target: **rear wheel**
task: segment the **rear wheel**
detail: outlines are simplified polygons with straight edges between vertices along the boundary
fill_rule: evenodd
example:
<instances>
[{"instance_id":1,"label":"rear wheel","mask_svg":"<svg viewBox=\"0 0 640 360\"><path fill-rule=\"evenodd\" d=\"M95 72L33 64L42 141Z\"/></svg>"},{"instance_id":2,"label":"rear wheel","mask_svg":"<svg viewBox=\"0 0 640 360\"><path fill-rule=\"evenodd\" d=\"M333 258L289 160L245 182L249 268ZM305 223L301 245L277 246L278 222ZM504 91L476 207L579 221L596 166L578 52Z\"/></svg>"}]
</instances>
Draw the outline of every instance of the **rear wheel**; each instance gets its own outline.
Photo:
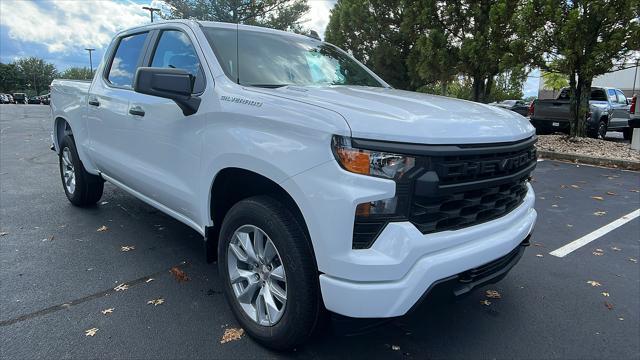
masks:
<instances>
[{"instance_id":1,"label":"rear wheel","mask_svg":"<svg viewBox=\"0 0 640 360\"><path fill-rule=\"evenodd\" d=\"M265 346L279 350L291 349L305 341L315 330L324 314L324 308L321 301L318 280L318 274L309 240L295 217L279 200L266 196L258 196L240 201L230 209L223 221L218 248L218 267L226 297L236 318L249 335Z\"/></svg>"},{"instance_id":2,"label":"rear wheel","mask_svg":"<svg viewBox=\"0 0 640 360\"><path fill-rule=\"evenodd\" d=\"M597 133L597 137L603 139L605 139L607 130L607 125L606 121L601 120L599 123Z\"/></svg>"},{"instance_id":3,"label":"rear wheel","mask_svg":"<svg viewBox=\"0 0 640 360\"><path fill-rule=\"evenodd\" d=\"M60 144L59 164L62 183L66 196L71 203L77 206L87 206L95 204L101 198L103 191L104 181L98 176L88 173L85 169L78 155L73 136L65 135Z\"/></svg>"}]
</instances>

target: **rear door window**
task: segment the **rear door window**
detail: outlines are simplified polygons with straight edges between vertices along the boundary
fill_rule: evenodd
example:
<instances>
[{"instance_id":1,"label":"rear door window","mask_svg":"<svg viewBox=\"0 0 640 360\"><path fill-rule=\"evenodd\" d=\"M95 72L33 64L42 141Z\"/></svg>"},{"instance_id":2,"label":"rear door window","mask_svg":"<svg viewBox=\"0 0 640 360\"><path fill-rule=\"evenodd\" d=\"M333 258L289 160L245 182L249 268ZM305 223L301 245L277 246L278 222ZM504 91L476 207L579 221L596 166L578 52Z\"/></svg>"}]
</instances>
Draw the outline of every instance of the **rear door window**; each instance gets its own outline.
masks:
<instances>
[{"instance_id":1,"label":"rear door window","mask_svg":"<svg viewBox=\"0 0 640 360\"><path fill-rule=\"evenodd\" d=\"M610 102L615 103L617 102L617 98L616 95L615 90L612 89L608 89L607 91L608 97Z\"/></svg>"},{"instance_id":2,"label":"rear door window","mask_svg":"<svg viewBox=\"0 0 640 360\"><path fill-rule=\"evenodd\" d=\"M147 35L147 33L140 33L134 35L126 36L121 38L112 60L107 78L110 83L114 85L128 88L132 88L134 78L144 46Z\"/></svg>"},{"instance_id":3,"label":"rear door window","mask_svg":"<svg viewBox=\"0 0 640 360\"><path fill-rule=\"evenodd\" d=\"M151 67L175 68L184 70L195 77L194 89L194 93L199 93L204 91L205 84L203 71L195 49L187 35L183 32L178 30L164 30L161 34L152 58Z\"/></svg>"}]
</instances>

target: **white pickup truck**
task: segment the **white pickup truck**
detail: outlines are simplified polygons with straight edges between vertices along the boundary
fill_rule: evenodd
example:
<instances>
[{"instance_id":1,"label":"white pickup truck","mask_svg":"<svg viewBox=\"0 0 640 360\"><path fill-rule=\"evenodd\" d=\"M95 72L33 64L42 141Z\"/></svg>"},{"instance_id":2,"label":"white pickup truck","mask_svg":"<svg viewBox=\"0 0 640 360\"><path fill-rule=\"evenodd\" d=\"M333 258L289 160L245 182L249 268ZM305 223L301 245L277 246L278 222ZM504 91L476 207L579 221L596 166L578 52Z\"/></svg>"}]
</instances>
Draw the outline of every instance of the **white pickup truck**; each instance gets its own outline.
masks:
<instances>
[{"instance_id":1,"label":"white pickup truck","mask_svg":"<svg viewBox=\"0 0 640 360\"><path fill-rule=\"evenodd\" d=\"M117 34L91 82L55 80L52 85L53 146L59 157L62 185L71 204L91 207L101 198L105 180L198 231L205 239L208 258L217 262L223 289L233 312L246 332L267 347L288 349L306 340L329 312L357 318L387 318L405 315L438 285L462 296L475 287L500 280L520 259L535 224L534 193L528 179L536 165L535 130L524 117L514 112L478 103L393 89L351 56L332 45L307 36L261 28L209 22L169 21L133 28Z\"/></svg>"}]
</instances>

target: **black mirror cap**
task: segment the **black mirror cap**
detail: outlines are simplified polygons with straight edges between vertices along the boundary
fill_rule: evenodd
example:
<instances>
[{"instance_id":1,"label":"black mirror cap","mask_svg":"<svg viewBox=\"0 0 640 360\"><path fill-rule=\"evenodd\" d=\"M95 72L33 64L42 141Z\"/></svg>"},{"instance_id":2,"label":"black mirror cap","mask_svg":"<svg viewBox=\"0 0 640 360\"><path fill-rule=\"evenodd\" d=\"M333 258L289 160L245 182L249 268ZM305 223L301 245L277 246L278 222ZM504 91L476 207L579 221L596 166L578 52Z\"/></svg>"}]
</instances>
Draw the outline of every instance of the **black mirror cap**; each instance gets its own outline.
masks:
<instances>
[{"instance_id":1,"label":"black mirror cap","mask_svg":"<svg viewBox=\"0 0 640 360\"><path fill-rule=\"evenodd\" d=\"M197 112L201 101L200 97L192 96L192 93L195 81L195 77L184 70L171 68L141 67L137 69L133 85L134 91L144 94L170 99L176 102L183 112L186 117Z\"/></svg>"}]
</instances>

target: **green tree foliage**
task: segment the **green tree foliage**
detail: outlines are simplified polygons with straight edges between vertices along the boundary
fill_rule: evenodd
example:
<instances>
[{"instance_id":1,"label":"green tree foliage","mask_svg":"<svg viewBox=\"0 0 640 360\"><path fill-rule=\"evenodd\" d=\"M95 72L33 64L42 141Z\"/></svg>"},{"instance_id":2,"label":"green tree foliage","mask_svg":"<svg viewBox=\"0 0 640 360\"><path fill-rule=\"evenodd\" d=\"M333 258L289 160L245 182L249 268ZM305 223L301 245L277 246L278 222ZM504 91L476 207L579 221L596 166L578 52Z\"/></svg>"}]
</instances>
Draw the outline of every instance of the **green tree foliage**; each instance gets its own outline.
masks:
<instances>
[{"instance_id":1,"label":"green tree foliage","mask_svg":"<svg viewBox=\"0 0 640 360\"><path fill-rule=\"evenodd\" d=\"M61 79L79 80L90 80L93 78L93 74L89 68L85 67L72 67L67 69L58 75Z\"/></svg>"},{"instance_id":2,"label":"green tree foliage","mask_svg":"<svg viewBox=\"0 0 640 360\"><path fill-rule=\"evenodd\" d=\"M542 26L535 18L535 7L532 0L474 0L452 1L428 0L339 0L332 12L326 32L326 40L350 51L388 82L398 88L434 92L440 94L465 94L464 87L471 81L471 92L468 98L486 102L496 98L491 92L500 90L500 95L515 95L509 88L520 87L527 77L512 74L522 74L527 65L535 63L541 57L541 52L529 45L532 26ZM456 87L450 92L448 86Z\"/></svg>"},{"instance_id":3,"label":"green tree foliage","mask_svg":"<svg viewBox=\"0 0 640 360\"><path fill-rule=\"evenodd\" d=\"M0 63L0 92L5 93L12 93L16 90L22 88L23 79L17 66L13 63L8 64Z\"/></svg>"},{"instance_id":4,"label":"green tree foliage","mask_svg":"<svg viewBox=\"0 0 640 360\"><path fill-rule=\"evenodd\" d=\"M48 92L50 83L58 74L54 65L36 57L17 59L15 62L7 64L0 63L0 91L8 93L21 92L26 92L29 96L38 95Z\"/></svg>"},{"instance_id":5,"label":"green tree foliage","mask_svg":"<svg viewBox=\"0 0 640 360\"><path fill-rule=\"evenodd\" d=\"M308 12L309 8L306 0L166 0L165 2L171 9L168 18L180 18L233 23L261 26L283 30L302 32L302 17Z\"/></svg>"},{"instance_id":6,"label":"green tree foliage","mask_svg":"<svg viewBox=\"0 0 640 360\"><path fill-rule=\"evenodd\" d=\"M562 89L569 85L568 75L555 72L542 72L541 76L544 83L544 87L553 91L553 97L555 98L557 92Z\"/></svg>"},{"instance_id":7,"label":"green tree foliage","mask_svg":"<svg viewBox=\"0 0 640 360\"><path fill-rule=\"evenodd\" d=\"M614 70L617 64L622 63L636 51L640 50L640 0L545 0L544 6L540 7L540 15L548 21L541 34L540 45L548 50L547 56L548 62L541 65L545 70L569 74L569 81L571 112L571 136L585 136L587 131L586 124L589 108L590 88L594 77Z\"/></svg>"},{"instance_id":8,"label":"green tree foliage","mask_svg":"<svg viewBox=\"0 0 640 360\"><path fill-rule=\"evenodd\" d=\"M50 85L52 81L58 75L55 65L47 62L42 59L34 57L30 57L26 58L22 58L15 61L15 64L19 70L21 77L29 92L37 95L48 91Z\"/></svg>"},{"instance_id":9,"label":"green tree foliage","mask_svg":"<svg viewBox=\"0 0 640 360\"><path fill-rule=\"evenodd\" d=\"M329 23L325 31L325 40L349 51L358 59L393 86L398 88L413 90L417 88L410 80L407 64L408 57L415 40L400 28L407 14L407 8L404 0L339 0L331 11Z\"/></svg>"}]
</instances>

